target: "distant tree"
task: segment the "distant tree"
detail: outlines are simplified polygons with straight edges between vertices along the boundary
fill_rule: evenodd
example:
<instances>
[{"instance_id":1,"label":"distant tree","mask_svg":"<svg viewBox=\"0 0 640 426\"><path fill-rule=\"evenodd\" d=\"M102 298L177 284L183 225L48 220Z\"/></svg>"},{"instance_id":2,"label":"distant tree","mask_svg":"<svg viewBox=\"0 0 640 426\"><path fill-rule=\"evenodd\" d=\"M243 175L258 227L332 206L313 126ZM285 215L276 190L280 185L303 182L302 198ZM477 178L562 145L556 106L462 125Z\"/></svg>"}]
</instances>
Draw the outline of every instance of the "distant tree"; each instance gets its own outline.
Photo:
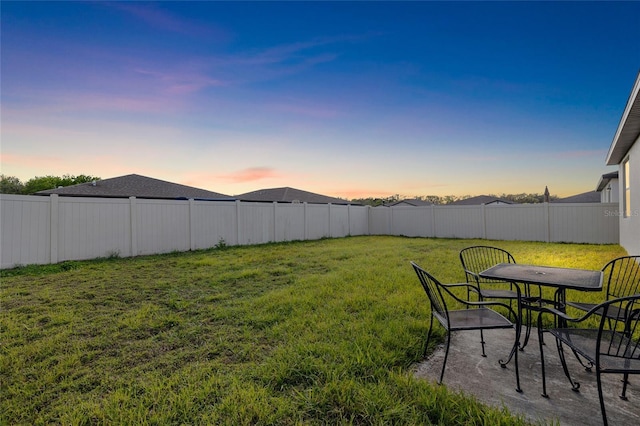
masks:
<instances>
[{"instance_id":1,"label":"distant tree","mask_svg":"<svg viewBox=\"0 0 640 426\"><path fill-rule=\"evenodd\" d=\"M60 187L64 187L89 182L96 180L100 180L100 178L88 175L81 175L75 176L66 174L61 177L49 175L41 177L34 177L25 183L23 193L26 194L32 194L39 191L54 189Z\"/></svg>"},{"instance_id":2,"label":"distant tree","mask_svg":"<svg viewBox=\"0 0 640 426\"><path fill-rule=\"evenodd\" d=\"M442 204L442 197L434 195L426 195L428 196L415 197L420 199L423 201L433 204Z\"/></svg>"},{"instance_id":3,"label":"distant tree","mask_svg":"<svg viewBox=\"0 0 640 426\"><path fill-rule=\"evenodd\" d=\"M2 174L0 176L0 193L7 194L23 194L24 185L19 178Z\"/></svg>"},{"instance_id":4,"label":"distant tree","mask_svg":"<svg viewBox=\"0 0 640 426\"><path fill-rule=\"evenodd\" d=\"M540 203L544 202L544 194L532 194L523 193L519 194L503 194L499 195L491 194L487 194L492 197L504 199L517 203ZM471 195L464 195L460 196L450 195L442 196L428 195L426 196L416 196L412 198L418 199L435 204L450 204L457 201L471 198ZM363 198L350 200L353 202L365 205L377 206L385 204L389 204L406 198L408 198L397 194L392 196L384 198ZM556 195L550 195L550 202L559 198Z\"/></svg>"}]
</instances>

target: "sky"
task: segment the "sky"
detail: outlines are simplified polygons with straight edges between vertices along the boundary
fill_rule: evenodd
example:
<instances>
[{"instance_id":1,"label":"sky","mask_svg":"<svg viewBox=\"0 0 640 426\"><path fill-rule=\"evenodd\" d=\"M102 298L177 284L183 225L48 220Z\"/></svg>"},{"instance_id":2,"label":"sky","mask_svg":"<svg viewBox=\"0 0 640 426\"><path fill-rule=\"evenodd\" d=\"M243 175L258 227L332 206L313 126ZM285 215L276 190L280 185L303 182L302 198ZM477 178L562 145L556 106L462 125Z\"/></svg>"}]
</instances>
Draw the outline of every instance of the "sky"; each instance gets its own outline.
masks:
<instances>
[{"instance_id":1,"label":"sky","mask_svg":"<svg viewBox=\"0 0 640 426\"><path fill-rule=\"evenodd\" d=\"M552 195L563 197L594 190L601 175L616 170L604 162L640 66L640 2L68 2L1 2L1 123L0 172L26 181L36 176L82 174L110 178L133 173L231 195L262 189L286 186L346 199L370 197L542 193L547 185Z\"/></svg>"}]
</instances>

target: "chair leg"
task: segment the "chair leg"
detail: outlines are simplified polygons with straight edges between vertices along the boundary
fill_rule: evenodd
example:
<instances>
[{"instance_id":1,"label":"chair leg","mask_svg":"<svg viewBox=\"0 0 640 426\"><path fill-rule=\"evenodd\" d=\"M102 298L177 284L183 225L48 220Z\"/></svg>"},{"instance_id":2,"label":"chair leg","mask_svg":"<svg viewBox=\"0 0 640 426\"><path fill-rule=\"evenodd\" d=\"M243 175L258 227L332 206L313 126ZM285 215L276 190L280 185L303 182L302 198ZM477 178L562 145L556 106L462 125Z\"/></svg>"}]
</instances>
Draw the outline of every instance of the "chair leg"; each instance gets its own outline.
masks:
<instances>
[{"instance_id":1,"label":"chair leg","mask_svg":"<svg viewBox=\"0 0 640 426\"><path fill-rule=\"evenodd\" d=\"M485 343L483 335L483 331L481 328L480 333L481 340L482 352L482 357L486 357L487 356L485 352Z\"/></svg>"},{"instance_id":2,"label":"chair leg","mask_svg":"<svg viewBox=\"0 0 640 426\"><path fill-rule=\"evenodd\" d=\"M442 384L444 374L447 360L450 346L451 336L451 332L447 331L447 341L445 355L443 362L440 378L438 382L438 384Z\"/></svg>"},{"instance_id":3,"label":"chair leg","mask_svg":"<svg viewBox=\"0 0 640 426\"><path fill-rule=\"evenodd\" d=\"M523 342L520 347L520 351L523 351L526 346L527 346L531 331L532 316L531 311L530 309L526 309L526 316L525 333L525 337Z\"/></svg>"},{"instance_id":4,"label":"chair leg","mask_svg":"<svg viewBox=\"0 0 640 426\"><path fill-rule=\"evenodd\" d=\"M623 382L623 386L622 393L620 396L621 399L626 401L627 399L626 394L626 390L629 383L628 378L628 373L625 373L622 382Z\"/></svg>"},{"instance_id":5,"label":"chair leg","mask_svg":"<svg viewBox=\"0 0 640 426\"><path fill-rule=\"evenodd\" d=\"M607 426L608 424L606 414L605 406L603 396L602 388L601 375L599 369L597 369L597 383L598 393L603 421L603 426Z\"/></svg>"},{"instance_id":6,"label":"chair leg","mask_svg":"<svg viewBox=\"0 0 640 426\"><path fill-rule=\"evenodd\" d=\"M580 387L580 383L572 379L567 365L562 342L560 339L556 338L556 343L558 348L558 352L564 372L566 376L569 380L573 391L578 392Z\"/></svg>"},{"instance_id":7,"label":"chair leg","mask_svg":"<svg viewBox=\"0 0 640 426\"><path fill-rule=\"evenodd\" d=\"M423 358L426 357L427 352L428 348L428 344L431 336L433 324L433 317L431 317L430 325L429 328L426 341L425 342L423 353Z\"/></svg>"},{"instance_id":8,"label":"chair leg","mask_svg":"<svg viewBox=\"0 0 640 426\"><path fill-rule=\"evenodd\" d=\"M516 384L516 390L518 393L522 393L522 390L520 386L519 370L518 357L518 351L517 347L519 346L520 334L519 330L521 325L516 324L516 328L515 339L513 348L513 352L515 357L514 362L515 362ZM502 364L500 365L505 367Z\"/></svg>"},{"instance_id":9,"label":"chair leg","mask_svg":"<svg viewBox=\"0 0 640 426\"><path fill-rule=\"evenodd\" d=\"M543 388L541 396L545 398L549 397L546 391L546 380L545 369L544 354L543 345L544 347L543 339L542 322L539 315L538 324L538 332L539 346L541 363L542 385Z\"/></svg>"}]
</instances>

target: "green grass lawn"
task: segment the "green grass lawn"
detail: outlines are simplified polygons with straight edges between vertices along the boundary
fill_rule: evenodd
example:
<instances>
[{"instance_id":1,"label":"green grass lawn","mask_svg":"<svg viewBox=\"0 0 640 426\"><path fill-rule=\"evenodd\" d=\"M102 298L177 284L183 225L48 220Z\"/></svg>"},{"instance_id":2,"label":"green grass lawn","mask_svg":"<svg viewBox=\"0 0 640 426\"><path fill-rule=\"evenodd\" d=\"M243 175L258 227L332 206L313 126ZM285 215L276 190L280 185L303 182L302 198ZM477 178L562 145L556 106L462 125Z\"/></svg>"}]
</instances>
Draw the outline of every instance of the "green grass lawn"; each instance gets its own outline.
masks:
<instances>
[{"instance_id":1,"label":"green grass lawn","mask_svg":"<svg viewBox=\"0 0 640 426\"><path fill-rule=\"evenodd\" d=\"M473 244L491 244L510 251L518 262L599 269L611 258L626 254L620 246L389 237L374 236L237 247L187 253L26 267L2 272L0 324L2 343L0 350L0 424L367 424L454 424L485 425L526 423L505 411L486 407L445 387L412 378L411 366L420 360L429 320L428 301L408 261L414 260L445 283L464 280L458 256L460 249ZM443 337L443 329L436 327L437 337Z\"/></svg>"}]
</instances>

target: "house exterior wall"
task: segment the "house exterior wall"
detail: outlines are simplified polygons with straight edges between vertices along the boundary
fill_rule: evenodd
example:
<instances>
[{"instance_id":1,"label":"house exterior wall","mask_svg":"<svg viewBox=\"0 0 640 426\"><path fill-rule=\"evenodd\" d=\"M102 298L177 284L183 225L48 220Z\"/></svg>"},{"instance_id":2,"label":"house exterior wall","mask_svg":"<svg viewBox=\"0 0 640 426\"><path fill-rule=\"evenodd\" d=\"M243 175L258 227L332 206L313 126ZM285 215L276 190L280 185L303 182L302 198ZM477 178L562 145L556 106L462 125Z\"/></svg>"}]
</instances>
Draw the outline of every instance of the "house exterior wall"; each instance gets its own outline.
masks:
<instances>
[{"instance_id":1,"label":"house exterior wall","mask_svg":"<svg viewBox=\"0 0 640 426\"><path fill-rule=\"evenodd\" d=\"M618 203L620 199L620 187L618 179L611 179L606 186L601 192L601 203Z\"/></svg>"},{"instance_id":2,"label":"house exterior wall","mask_svg":"<svg viewBox=\"0 0 640 426\"><path fill-rule=\"evenodd\" d=\"M640 254L640 135L634 143L628 153L630 172L630 199L631 215L625 218L622 212L622 201L616 213L620 218L620 245L631 255L636 255ZM620 184L619 193L620 200L623 199L624 186ZM622 162L619 166L619 175L623 176Z\"/></svg>"}]
</instances>

